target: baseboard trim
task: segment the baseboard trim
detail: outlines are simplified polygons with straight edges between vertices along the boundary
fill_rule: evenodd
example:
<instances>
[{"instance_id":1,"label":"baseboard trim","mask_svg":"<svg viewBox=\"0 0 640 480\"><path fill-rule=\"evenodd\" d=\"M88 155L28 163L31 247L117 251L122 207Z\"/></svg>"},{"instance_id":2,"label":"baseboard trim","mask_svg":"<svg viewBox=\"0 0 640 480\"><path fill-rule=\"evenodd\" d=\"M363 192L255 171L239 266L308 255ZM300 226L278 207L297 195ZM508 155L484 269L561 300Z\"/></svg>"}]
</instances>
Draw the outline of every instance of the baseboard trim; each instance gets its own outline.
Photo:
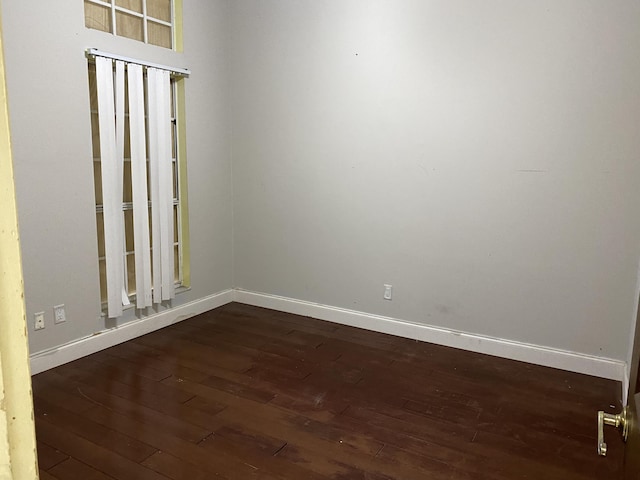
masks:
<instances>
[{"instance_id":1,"label":"baseboard trim","mask_svg":"<svg viewBox=\"0 0 640 480\"><path fill-rule=\"evenodd\" d=\"M617 360L497 338L456 331L433 326L414 323L394 318L377 315L279 296L237 289L229 289L115 328L106 330L52 349L36 353L30 357L32 375L39 373L179 322L234 301L246 304L319 319L394 335L535 364L621 381L624 400L628 378L625 362Z\"/></svg>"},{"instance_id":2,"label":"baseboard trim","mask_svg":"<svg viewBox=\"0 0 640 480\"><path fill-rule=\"evenodd\" d=\"M319 319L394 335L496 356L624 382L626 363L622 361L503 339L450 330L438 327L414 323L392 318L273 295L237 289L234 292L234 301L246 304Z\"/></svg>"},{"instance_id":3,"label":"baseboard trim","mask_svg":"<svg viewBox=\"0 0 640 480\"><path fill-rule=\"evenodd\" d=\"M102 331L95 334L46 351L36 353L30 357L31 373L33 375L97 352L115 345L163 328L224 305L233 301L234 293L233 289L229 289L164 311L157 314L127 323L119 327Z\"/></svg>"}]
</instances>

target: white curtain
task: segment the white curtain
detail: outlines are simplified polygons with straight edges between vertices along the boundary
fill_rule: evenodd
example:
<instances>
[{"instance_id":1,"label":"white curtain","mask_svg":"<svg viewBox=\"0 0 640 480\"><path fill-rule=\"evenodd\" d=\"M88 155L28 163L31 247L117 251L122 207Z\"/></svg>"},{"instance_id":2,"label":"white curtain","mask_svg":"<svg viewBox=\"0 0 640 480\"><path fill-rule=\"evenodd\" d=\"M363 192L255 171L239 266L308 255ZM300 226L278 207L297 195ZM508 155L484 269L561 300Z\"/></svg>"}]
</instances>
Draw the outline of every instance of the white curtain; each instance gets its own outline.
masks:
<instances>
[{"instance_id":1,"label":"white curtain","mask_svg":"<svg viewBox=\"0 0 640 480\"><path fill-rule=\"evenodd\" d=\"M96 69L101 161L106 274L107 282L108 318L115 318L122 315L123 305L128 305L125 224L123 214L123 193L125 150L125 84L127 89L129 116L129 134L133 211L133 233L135 262L136 308L144 308L174 297L174 258L173 179L171 140L171 87L169 71L148 67L146 86L148 132L145 126L145 87L143 67L137 64L114 61L107 58L96 56ZM150 192L147 191L147 153L149 162L149 178ZM151 237L149 225L149 192L151 203Z\"/></svg>"}]
</instances>

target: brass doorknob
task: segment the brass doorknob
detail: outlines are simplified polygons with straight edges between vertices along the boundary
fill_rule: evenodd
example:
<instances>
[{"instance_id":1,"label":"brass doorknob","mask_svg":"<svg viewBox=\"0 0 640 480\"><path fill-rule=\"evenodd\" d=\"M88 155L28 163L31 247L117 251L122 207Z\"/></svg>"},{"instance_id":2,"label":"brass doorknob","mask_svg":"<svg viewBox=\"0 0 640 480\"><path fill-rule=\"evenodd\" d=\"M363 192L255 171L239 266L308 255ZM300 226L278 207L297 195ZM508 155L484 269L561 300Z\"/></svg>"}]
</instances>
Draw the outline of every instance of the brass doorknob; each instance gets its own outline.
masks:
<instances>
[{"instance_id":1,"label":"brass doorknob","mask_svg":"<svg viewBox=\"0 0 640 480\"><path fill-rule=\"evenodd\" d=\"M610 414L603 411L598 411L597 420L598 418L598 442L597 451L599 456L606 456L607 450L607 445L604 439L604 424L620 428L624 440L626 441L628 434L628 426L627 407L624 407L620 414Z\"/></svg>"}]
</instances>

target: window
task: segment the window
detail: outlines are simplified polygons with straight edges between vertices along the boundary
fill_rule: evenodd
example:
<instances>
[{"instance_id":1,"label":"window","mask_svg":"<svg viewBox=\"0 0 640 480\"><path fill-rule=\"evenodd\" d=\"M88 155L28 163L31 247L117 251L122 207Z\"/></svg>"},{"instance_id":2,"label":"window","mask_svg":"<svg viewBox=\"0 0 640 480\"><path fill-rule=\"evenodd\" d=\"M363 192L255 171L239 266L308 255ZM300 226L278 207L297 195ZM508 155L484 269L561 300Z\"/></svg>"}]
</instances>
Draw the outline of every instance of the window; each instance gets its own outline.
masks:
<instances>
[{"instance_id":1,"label":"window","mask_svg":"<svg viewBox=\"0 0 640 480\"><path fill-rule=\"evenodd\" d=\"M89 79L93 156L101 298L110 318L120 317L123 307L134 301L140 309L172 298L176 287L188 284L188 251L185 247L187 233L185 192L184 159L180 149L183 132L181 118L179 78L171 77L167 71L97 56L89 64Z\"/></svg>"},{"instance_id":2,"label":"window","mask_svg":"<svg viewBox=\"0 0 640 480\"><path fill-rule=\"evenodd\" d=\"M147 43L167 48L174 48L174 5L172 0L84 0L85 14L85 27L100 30Z\"/></svg>"}]
</instances>

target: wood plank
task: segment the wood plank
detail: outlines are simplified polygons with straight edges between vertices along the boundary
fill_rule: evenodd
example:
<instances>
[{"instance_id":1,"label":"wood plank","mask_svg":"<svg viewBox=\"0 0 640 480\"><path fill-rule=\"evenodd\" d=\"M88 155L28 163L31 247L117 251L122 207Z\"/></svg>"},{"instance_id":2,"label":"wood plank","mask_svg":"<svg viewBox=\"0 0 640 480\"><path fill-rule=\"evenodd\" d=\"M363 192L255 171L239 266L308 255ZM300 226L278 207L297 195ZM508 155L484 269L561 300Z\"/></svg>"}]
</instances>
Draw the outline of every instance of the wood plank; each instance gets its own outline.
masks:
<instances>
[{"instance_id":1,"label":"wood plank","mask_svg":"<svg viewBox=\"0 0 640 480\"><path fill-rule=\"evenodd\" d=\"M91 421L86 416L82 417L62 408L55 406L47 401L39 398L35 406L35 416L77 435L98 445L105 447L122 456L135 462L140 462L157 451L157 449Z\"/></svg>"},{"instance_id":2,"label":"wood plank","mask_svg":"<svg viewBox=\"0 0 640 480\"><path fill-rule=\"evenodd\" d=\"M42 478L183 479L295 479L446 480L505 480L532 478L567 480L617 480L622 476L623 445L616 435L610 436L608 457L595 455L595 410L618 408L620 383L405 339L246 305L231 304L32 377Z\"/></svg>"},{"instance_id":3,"label":"wood plank","mask_svg":"<svg viewBox=\"0 0 640 480\"><path fill-rule=\"evenodd\" d=\"M223 480L227 480L228 478L216 472L207 471L178 458L165 452L159 451L142 462L143 465L169 478L176 480L207 480L212 479Z\"/></svg>"},{"instance_id":4,"label":"wood plank","mask_svg":"<svg viewBox=\"0 0 640 480\"><path fill-rule=\"evenodd\" d=\"M202 469L209 473L231 479L240 478L258 478L268 480L272 480L280 477L258 471L243 458L238 457L231 452L221 449L213 455L199 444L189 442L167 433L161 425L154 425L139 422L135 417L125 415L103 408L98 408L93 413L92 418L97 422L109 426L113 429L156 447L162 452L167 453L194 467Z\"/></svg>"},{"instance_id":5,"label":"wood plank","mask_svg":"<svg viewBox=\"0 0 640 480\"><path fill-rule=\"evenodd\" d=\"M149 398L148 393L140 391L138 399L132 400L108 393L106 390L101 390L90 385L58 374L58 371L51 374L59 376L58 383L73 394L84 397L92 401L97 406L105 407L117 412L139 419L143 422L154 425L162 425L164 429L185 440L196 443L210 434L212 429L192 423L188 420L210 422L208 417L203 419L181 418L179 412L174 416L176 409L180 409L181 405L176 406L169 402L163 403L161 398L153 400L154 405L165 411L160 411L145 405ZM135 389L126 394L135 399ZM113 388L120 388L118 393L122 393L122 385ZM189 414L189 409L184 409L185 416ZM70 376L75 375L71 372Z\"/></svg>"},{"instance_id":6,"label":"wood plank","mask_svg":"<svg viewBox=\"0 0 640 480\"><path fill-rule=\"evenodd\" d=\"M197 362L193 364L195 368L191 368L182 364L176 357L165 355L162 351L131 342L126 342L103 351L104 353L120 361L124 360L128 364L132 364L135 369L139 368L143 370L148 368L160 371L164 378L170 375L195 381L199 381L205 378L209 375L207 365Z\"/></svg>"},{"instance_id":7,"label":"wood plank","mask_svg":"<svg viewBox=\"0 0 640 480\"><path fill-rule=\"evenodd\" d=\"M54 425L37 417L36 422L37 434L42 441L48 444L55 444L58 448L74 458L94 469L118 479L127 480L162 480L166 478L150 470L107 449L97 445L64 429Z\"/></svg>"},{"instance_id":8,"label":"wood plank","mask_svg":"<svg viewBox=\"0 0 640 480\"><path fill-rule=\"evenodd\" d=\"M42 442L37 441L38 467L42 470L47 470L69 458L68 455Z\"/></svg>"},{"instance_id":9,"label":"wood plank","mask_svg":"<svg viewBox=\"0 0 640 480\"><path fill-rule=\"evenodd\" d=\"M229 438L222 435L214 435L208 438L202 443L202 447L213 455L223 452L238 458L242 458L258 473L264 472L275 477L285 479L326 480L329 478L316 473L308 468L308 464L294 462L290 462L283 458L265 451L261 447L256 449L256 444L261 444L264 440L264 436L260 440L256 440L257 436L253 433L246 432L242 437ZM251 440L247 442L247 437Z\"/></svg>"},{"instance_id":10,"label":"wood plank","mask_svg":"<svg viewBox=\"0 0 640 480\"><path fill-rule=\"evenodd\" d=\"M58 478L58 480L61 480L57 477L54 477L51 473L47 472L46 470L40 469L39 472L39 479L42 480L56 480L56 478Z\"/></svg>"},{"instance_id":11,"label":"wood plank","mask_svg":"<svg viewBox=\"0 0 640 480\"><path fill-rule=\"evenodd\" d=\"M166 355L170 355L180 359L188 360L197 365L206 365L211 364L238 371L244 371L253 366L254 364L251 358L244 355L225 352L221 352L214 348L183 340L174 338L161 331L156 334L152 334L132 340L135 343L160 350Z\"/></svg>"},{"instance_id":12,"label":"wood plank","mask_svg":"<svg viewBox=\"0 0 640 480\"><path fill-rule=\"evenodd\" d=\"M234 425L238 423L252 426L251 431L261 427L263 433L275 434L281 431L280 438L290 439L294 435L302 441L309 441L319 448L330 448L334 440L326 441L320 437L317 426L320 422L313 422L289 411L270 404L262 404L234 396L226 392L204 385L185 381L179 383L179 387L197 395L189 403L198 408L199 398L230 404L228 408L217 414L220 421L227 421ZM362 444L367 444L366 440L356 433L350 432L339 432L339 428L334 428L335 433L332 437L341 439L344 446L356 450L360 449ZM373 446L369 445L365 447L367 453L380 447L375 441ZM162 382L172 382L171 378ZM325 433L325 438L329 436Z\"/></svg>"},{"instance_id":13,"label":"wood plank","mask_svg":"<svg viewBox=\"0 0 640 480\"><path fill-rule=\"evenodd\" d=\"M355 435L351 432L344 431L340 432L337 428L326 425L319 428L320 422L307 422L297 417L292 417L290 413L280 409L242 399L239 399L218 415L221 421L226 421L235 428L239 425L253 437L275 436L286 441L290 452L294 444L297 453L292 458L296 458L320 475L354 475L359 471L371 471L372 473L388 475L393 468L386 461L376 459L370 453L379 451L380 445L362 435ZM216 401L227 401L227 393L203 385L181 382L181 388ZM401 474L401 478L423 478L423 474L405 465L394 467ZM335 466L344 465L341 469L331 470L329 463ZM213 435L214 440L219 436Z\"/></svg>"},{"instance_id":14,"label":"wood plank","mask_svg":"<svg viewBox=\"0 0 640 480\"><path fill-rule=\"evenodd\" d=\"M114 478L105 474L100 471L73 458L68 458L70 459L58 465L49 471L52 476L60 480L111 480Z\"/></svg>"}]
</instances>

